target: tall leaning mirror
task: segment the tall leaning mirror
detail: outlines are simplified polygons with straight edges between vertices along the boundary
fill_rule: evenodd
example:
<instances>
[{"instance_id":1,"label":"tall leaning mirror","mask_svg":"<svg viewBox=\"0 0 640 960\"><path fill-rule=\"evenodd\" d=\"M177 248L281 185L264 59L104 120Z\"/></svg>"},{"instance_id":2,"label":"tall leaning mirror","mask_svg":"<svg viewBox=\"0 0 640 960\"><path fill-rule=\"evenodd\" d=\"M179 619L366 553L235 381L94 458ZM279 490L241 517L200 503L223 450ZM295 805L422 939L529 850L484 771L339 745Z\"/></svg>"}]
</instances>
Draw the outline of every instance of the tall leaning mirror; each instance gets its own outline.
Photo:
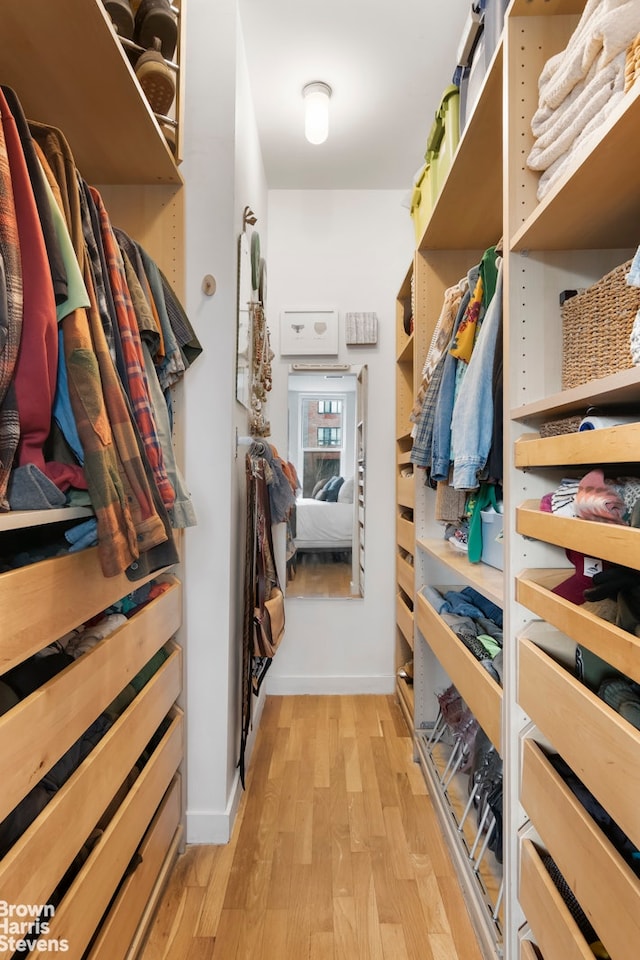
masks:
<instances>
[{"instance_id":1,"label":"tall leaning mirror","mask_svg":"<svg viewBox=\"0 0 640 960\"><path fill-rule=\"evenodd\" d=\"M300 485L291 517L287 593L288 597L339 598L360 598L364 596L364 546L366 455L366 366L336 370L329 367L318 371L296 370L294 364L288 378L288 406L289 428L288 459L295 466Z\"/></svg>"}]
</instances>

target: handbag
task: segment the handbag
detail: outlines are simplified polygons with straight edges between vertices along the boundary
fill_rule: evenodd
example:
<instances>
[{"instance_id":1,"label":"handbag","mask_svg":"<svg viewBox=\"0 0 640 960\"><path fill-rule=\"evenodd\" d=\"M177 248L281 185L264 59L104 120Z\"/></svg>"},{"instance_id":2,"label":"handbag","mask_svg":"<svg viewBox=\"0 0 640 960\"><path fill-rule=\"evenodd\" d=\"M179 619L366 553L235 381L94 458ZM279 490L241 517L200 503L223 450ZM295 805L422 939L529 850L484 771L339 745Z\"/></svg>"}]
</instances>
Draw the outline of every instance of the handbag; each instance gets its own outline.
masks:
<instances>
[{"instance_id":1,"label":"handbag","mask_svg":"<svg viewBox=\"0 0 640 960\"><path fill-rule=\"evenodd\" d=\"M276 576L275 581L269 577L270 588L267 587L267 579L265 557L265 553L267 549L275 568L270 509L268 497L263 486L258 487L258 502L264 522L264 535L257 538L255 562L256 576L256 603L253 616L254 628L254 657L273 658L284 634L285 624L285 603L284 596Z\"/></svg>"},{"instance_id":2,"label":"handbag","mask_svg":"<svg viewBox=\"0 0 640 960\"><path fill-rule=\"evenodd\" d=\"M275 653L284 634L285 620L284 597L282 590L277 586L273 586L269 599L264 601L262 608L256 607L254 611L254 652L255 656L272 658Z\"/></svg>"}]
</instances>

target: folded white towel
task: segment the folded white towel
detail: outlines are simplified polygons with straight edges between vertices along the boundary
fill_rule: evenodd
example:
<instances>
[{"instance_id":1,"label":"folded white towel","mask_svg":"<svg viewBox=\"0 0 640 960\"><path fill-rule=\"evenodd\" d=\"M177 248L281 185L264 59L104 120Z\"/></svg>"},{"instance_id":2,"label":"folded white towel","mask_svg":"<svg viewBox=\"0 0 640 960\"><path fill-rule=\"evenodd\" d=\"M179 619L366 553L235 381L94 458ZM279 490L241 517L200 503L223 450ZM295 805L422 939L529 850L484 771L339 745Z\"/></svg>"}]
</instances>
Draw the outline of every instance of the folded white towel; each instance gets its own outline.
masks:
<instances>
[{"instance_id":1,"label":"folded white towel","mask_svg":"<svg viewBox=\"0 0 640 960\"><path fill-rule=\"evenodd\" d=\"M621 52L625 50L640 30L640 0L603 0L593 8L588 4L576 30L562 55L557 55L549 60L543 69L539 81L540 105L545 104L553 108L559 106L575 85L585 78L594 61L599 57L601 66L605 66ZM591 8L591 16L585 16Z\"/></svg>"},{"instance_id":2,"label":"folded white towel","mask_svg":"<svg viewBox=\"0 0 640 960\"><path fill-rule=\"evenodd\" d=\"M539 106L531 121L531 130L535 137L542 137L556 124L558 114L562 111L571 109L598 72L598 62L594 62L584 79L579 82L558 108L552 108L545 103Z\"/></svg>"},{"instance_id":3,"label":"folded white towel","mask_svg":"<svg viewBox=\"0 0 640 960\"><path fill-rule=\"evenodd\" d=\"M616 90L622 90L624 86L625 53L623 51L609 64L596 72L591 81L584 89L578 98L565 107L569 97L554 113L554 122L547 125L547 131L536 140L527 160L527 165L534 170L545 170L556 160L568 151L593 118L599 114Z\"/></svg>"},{"instance_id":4,"label":"folded white towel","mask_svg":"<svg viewBox=\"0 0 640 960\"><path fill-rule=\"evenodd\" d=\"M570 149L545 171L540 178L537 190L537 198L540 202L552 187L577 167L586 155L602 137L602 127L610 115L618 106L624 95L623 90L617 90L611 94L599 113L590 121L582 132L576 139Z\"/></svg>"}]
</instances>

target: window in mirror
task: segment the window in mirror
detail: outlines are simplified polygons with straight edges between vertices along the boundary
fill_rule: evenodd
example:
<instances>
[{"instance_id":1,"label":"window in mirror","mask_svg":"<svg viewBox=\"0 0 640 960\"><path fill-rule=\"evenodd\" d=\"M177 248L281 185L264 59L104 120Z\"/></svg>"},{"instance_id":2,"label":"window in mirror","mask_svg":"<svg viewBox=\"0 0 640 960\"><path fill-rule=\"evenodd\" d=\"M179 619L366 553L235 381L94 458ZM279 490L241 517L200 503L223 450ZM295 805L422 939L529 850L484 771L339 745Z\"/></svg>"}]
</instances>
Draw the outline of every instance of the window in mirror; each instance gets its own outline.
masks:
<instances>
[{"instance_id":1,"label":"window in mirror","mask_svg":"<svg viewBox=\"0 0 640 960\"><path fill-rule=\"evenodd\" d=\"M363 572L361 568L363 561L363 518L364 508L360 509L356 480L364 461L356 463L358 447L358 419L363 408L362 379L357 372L340 375L300 373L289 375L289 439L288 458L295 466L300 484L291 523L293 554L289 566L288 596L301 597L362 597Z\"/></svg>"}]
</instances>

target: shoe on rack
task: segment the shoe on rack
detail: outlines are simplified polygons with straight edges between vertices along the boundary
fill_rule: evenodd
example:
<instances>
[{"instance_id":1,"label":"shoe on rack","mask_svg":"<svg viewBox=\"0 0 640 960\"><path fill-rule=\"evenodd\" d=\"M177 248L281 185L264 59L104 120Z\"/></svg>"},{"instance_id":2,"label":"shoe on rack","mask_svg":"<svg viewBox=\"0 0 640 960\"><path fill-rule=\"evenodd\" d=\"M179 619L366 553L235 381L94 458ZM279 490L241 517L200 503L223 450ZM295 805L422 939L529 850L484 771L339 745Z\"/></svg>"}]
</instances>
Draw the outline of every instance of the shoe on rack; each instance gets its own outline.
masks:
<instances>
[{"instance_id":1,"label":"shoe on rack","mask_svg":"<svg viewBox=\"0 0 640 960\"><path fill-rule=\"evenodd\" d=\"M130 5L129 0L103 0L103 6L109 15L119 37L121 37L131 40L134 34L134 16Z\"/></svg>"},{"instance_id":2,"label":"shoe on rack","mask_svg":"<svg viewBox=\"0 0 640 960\"><path fill-rule=\"evenodd\" d=\"M142 54L136 63L135 72L147 99L154 113L162 115L167 114L173 102L176 91L175 77L173 71L166 63L160 51L161 43L160 38L154 38L153 48Z\"/></svg>"},{"instance_id":3,"label":"shoe on rack","mask_svg":"<svg viewBox=\"0 0 640 960\"><path fill-rule=\"evenodd\" d=\"M177 18L171 7L169 0L141 0L135 16L135 39L138 44L146 49L153 47L155 38L160 39L162 56L169 61L173 56L176 48L178 31L177 24Z\"/></svg>"}]
</instances>

